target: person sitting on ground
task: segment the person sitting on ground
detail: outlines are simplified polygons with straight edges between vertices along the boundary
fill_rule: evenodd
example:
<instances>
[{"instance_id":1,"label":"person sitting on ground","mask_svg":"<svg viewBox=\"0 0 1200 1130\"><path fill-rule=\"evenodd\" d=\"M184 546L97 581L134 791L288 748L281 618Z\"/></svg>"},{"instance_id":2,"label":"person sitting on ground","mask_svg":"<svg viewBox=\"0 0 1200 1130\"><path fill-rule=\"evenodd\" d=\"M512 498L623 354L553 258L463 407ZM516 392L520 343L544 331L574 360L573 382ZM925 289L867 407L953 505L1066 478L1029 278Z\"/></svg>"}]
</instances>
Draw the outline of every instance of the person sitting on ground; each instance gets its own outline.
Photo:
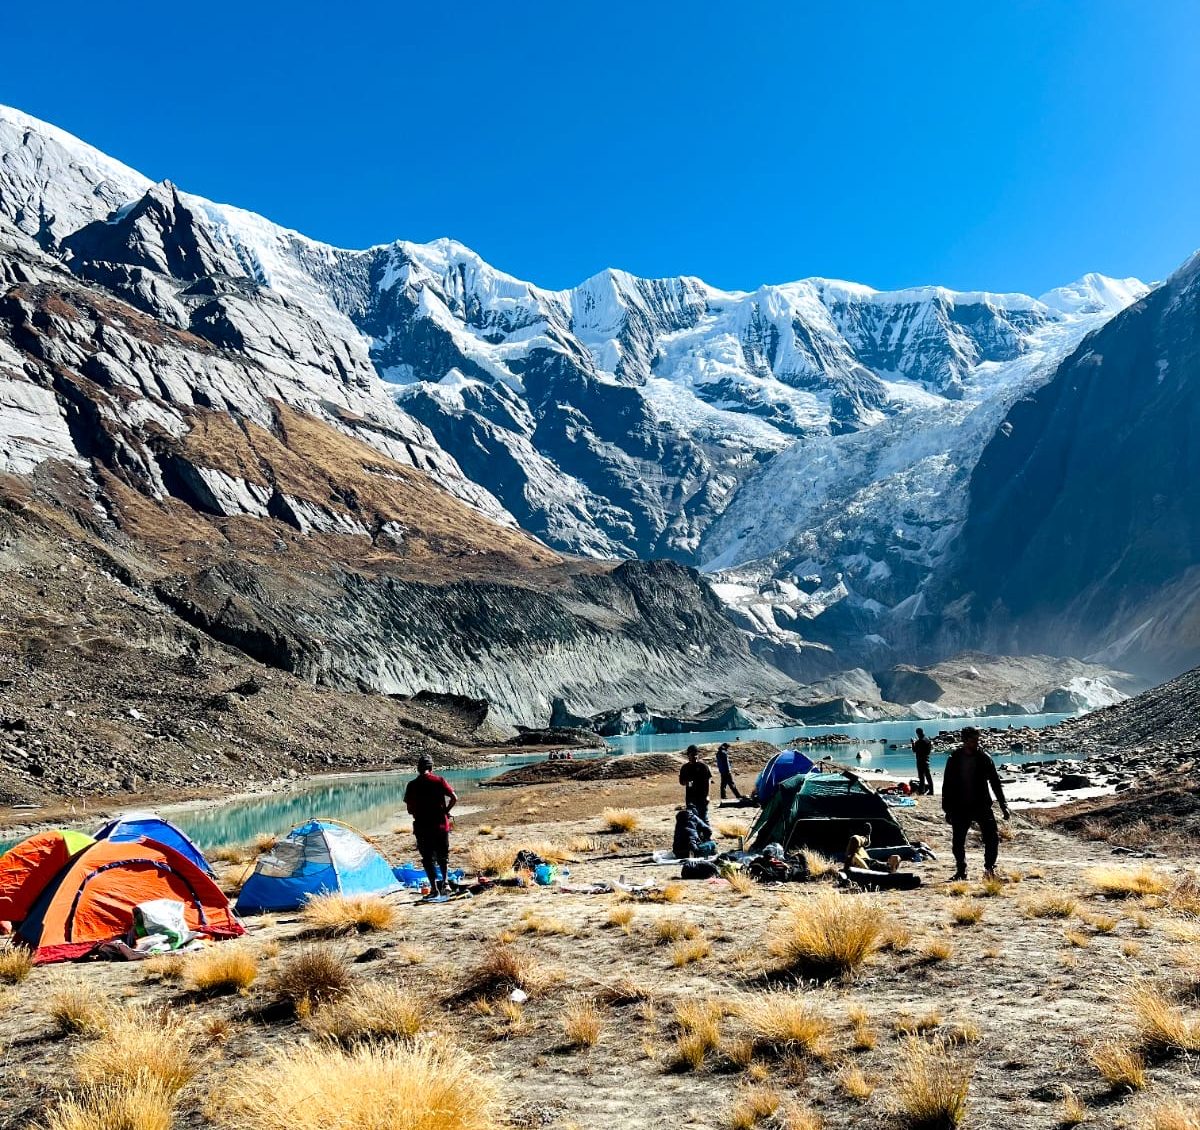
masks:
<instances>
[{"instance_id":1,"label":"person sitting on ground","mask_svg":"<svg viewBox=\"0 0 1200 1130\"><path fill-rule=\"evenodd\" d=\"M953 880L967 880L966 841L972 823L978 824L984 844L984 878L994 878L999 848L999 833L992 805L993 791L999 804L1003 819L1007 821L1010 815L998 772L992 758L980 749L978 728L967 726L961 732L962 744L950 754L944 771L942 805L946 819L952 828L952 845L956 866Z\"/></svg>"},{"instance_id":2,"label":"person sitting on ground","mask_svg":"<svg viewBox=\"0 0 1200 1130\"><path fill-rule=\"evenodd\" d=\"M720 799L725 800L727 787L736 799L740 801L742 797L737 787L731 772L730 757L731 746L727 743L721 743L718 747L716 754L716 761L720 782Z\"/></svg>"},{"instance_id":3,"label":"person sitting on ground","mask_svg":"<svg viewBox=\"0 0 1200 1130\"><path fill-rule=\"evenodd\" d=\"M448 875L449 835L452 824L450 813L457 801L457 796L444 778L433 773L433 761L428 755L421 755L417 762L418 776L408 783L404 797L405 806L413 819L413 829L419 854L430 885L430 897L447 897L451 892Z\"/></svg>"},{"instance_id":4,"label":"person sitting on ground","mask_svg":"<svg viewBox=\"0 0 1200 1130\"><path fill-rule=\"evenodd\" d=\"M713 842L713 830L695 808L691 805L678 809L672 847L673 854L680 859L692 858L702 854L700 845Z\"/></svg>"},{"instance_id":5,"label":"person sitting on ground","mask_svg":"<svg viewBox=\"0 0 1200 1130\"><path fill-rule=\"evenodd\" d=\"M870 857L867 850L869 842L867 838L861 835L852 835L847 846L845 856L845 865L847 869L853 868L857 869L886 872L894 872L898 870L901 862L899 855L894 854L889 857L886 864L875 860Z\"/></svg>"},{"instance_id":6,"label":"person sitting on ground","mask_svg":"<svg viewBox=\"0 0 1200 1130\"><path fill-rule=\"evenodd\" d=\"M702 820L707 820L709 791L712 774L708 765L699 759L700 749L694 744L688 746L686 752L687 761L680 769L679 782L685 789L684 805L695 808Z\"/></svg>"}]
</instances>

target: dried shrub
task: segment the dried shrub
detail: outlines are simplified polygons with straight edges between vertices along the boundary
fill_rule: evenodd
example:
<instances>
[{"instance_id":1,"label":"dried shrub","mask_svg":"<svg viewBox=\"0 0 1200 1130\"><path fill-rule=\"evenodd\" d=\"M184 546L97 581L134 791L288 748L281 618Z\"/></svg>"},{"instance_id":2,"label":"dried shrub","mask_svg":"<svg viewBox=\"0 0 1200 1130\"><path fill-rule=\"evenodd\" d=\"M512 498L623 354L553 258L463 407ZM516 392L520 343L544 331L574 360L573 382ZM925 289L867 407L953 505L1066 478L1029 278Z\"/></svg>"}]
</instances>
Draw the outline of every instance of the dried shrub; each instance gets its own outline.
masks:
<instances>
[{"instance_id":1,"label":"dried shrub","mask_svg":"<svg viewBox=\"0 0 1200 1130\"><path fill-rule=\"evenodd\" d=\"M823 892L791 905L778 931L769 943L769 950L780 960L781 968L807 978L822 980L847 974L857 969L879 948L884 932L885 916L877 904L860 895L842 895L832 891Z\"/></svg>"},{"instance_id":2,"label":"dried shrub","mask_svg":"<svg viewBox=\"0 0 1200 1130\"><path fill-rule=\"evenodd\" d=\"M397 919L396 908L377 895L347 895L331 893L315 896L307 901L301 912L301 918L313 932L332 937L392 928Z\"/></svg>"}]
</instances>

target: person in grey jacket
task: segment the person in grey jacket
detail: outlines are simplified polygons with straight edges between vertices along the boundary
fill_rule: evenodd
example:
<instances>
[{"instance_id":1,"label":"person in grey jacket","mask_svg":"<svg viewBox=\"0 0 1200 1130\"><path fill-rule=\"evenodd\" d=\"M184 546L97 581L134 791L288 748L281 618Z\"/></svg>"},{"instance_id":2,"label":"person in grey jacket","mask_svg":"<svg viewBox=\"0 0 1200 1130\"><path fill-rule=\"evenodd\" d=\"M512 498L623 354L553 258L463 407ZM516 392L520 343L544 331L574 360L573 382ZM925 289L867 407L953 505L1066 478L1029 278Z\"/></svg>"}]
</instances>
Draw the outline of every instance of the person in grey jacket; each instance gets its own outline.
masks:
<instances>
[{"instance_id":1,"label":"person in grey jacket","mask_svg":"<svg viewBox=\"0 0 1200 1130\"><path fill-rule=\"evenodd\" d=\"M979 826L984 845L984 877L994 877L999 848L999 833L992 805L992 793L999 803L1002 816L1007 821L1010 815L997 769L991 757L980 749L979 732L975 727L967 726L961 732L962 744L952 752L945 767L942 789L942 807L952 830L952 845L956 865L955 880L967 879L966 840L972 823Z\"/></svg>"}]
</instances>

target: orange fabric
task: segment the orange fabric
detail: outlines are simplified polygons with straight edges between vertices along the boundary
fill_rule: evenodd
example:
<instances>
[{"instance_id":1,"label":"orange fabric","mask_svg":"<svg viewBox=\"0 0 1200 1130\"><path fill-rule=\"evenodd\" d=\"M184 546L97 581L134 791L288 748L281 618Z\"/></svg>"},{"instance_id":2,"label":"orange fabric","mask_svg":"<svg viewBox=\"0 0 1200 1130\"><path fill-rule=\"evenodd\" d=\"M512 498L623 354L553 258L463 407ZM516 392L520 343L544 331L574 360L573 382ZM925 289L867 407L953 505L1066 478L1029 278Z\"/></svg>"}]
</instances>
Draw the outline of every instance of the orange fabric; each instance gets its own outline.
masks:
<instances>
[{"instance_id":1,"label":"orange fabric","mask_svg":"<svg viewBox=\"0 0 1200 1130\"><path fill-rule=\"evenodd\" d=\"M49 830L29 837L0 857L0 921L21 922L44 890L61 872L70 858L70 851L61 831Z\"/></svg>"},{"instance_id":2,"label":"orange fabric","mask_svg":"<svg viewBox=\"0 0 1200 1130\"><path fill-rule=\"evenodd\" d=\"M36 964L81 957L102 943L124 937L132 927L135 906L154 899L175 899L184 905L187 924L194 931L216 937L232 937L244 933L227 900L211 878L186 857L168 847L144 839L139 842L100 841L79 854L63 874L43 907L39 905L20 930L21 937L34 948Z\"/></svg>"}]
</instances>

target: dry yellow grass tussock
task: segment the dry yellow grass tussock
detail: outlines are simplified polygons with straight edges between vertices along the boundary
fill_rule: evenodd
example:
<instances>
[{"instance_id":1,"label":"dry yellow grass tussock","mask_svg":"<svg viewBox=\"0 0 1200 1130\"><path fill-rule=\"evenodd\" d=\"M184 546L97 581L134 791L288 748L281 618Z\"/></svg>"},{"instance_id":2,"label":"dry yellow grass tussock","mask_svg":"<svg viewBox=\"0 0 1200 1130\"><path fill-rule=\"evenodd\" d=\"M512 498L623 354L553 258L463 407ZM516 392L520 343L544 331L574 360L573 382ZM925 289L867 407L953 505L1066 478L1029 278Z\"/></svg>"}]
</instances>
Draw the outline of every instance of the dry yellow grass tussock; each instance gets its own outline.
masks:
<instances>
[{"instance_id":1,"label":"dry yellow grass tussock","mask_svg":"<svg viewBox=\"0 0 1200 1130\"><path fill-rule=\"evenodd\" d=\"M352 982L349 969L344 958L327 946L313 946L299 951L284 960L271 979L271 988L280 997L291 1004L298 1012L305 1012L312 1007L328 1002L348 991Z\"/></svg>"},{"instance_id":2,"label":"dry yellow grass tussock","mask_svg":"<svg viewBox=\"0 0 1200 1130\"><path fill-rule=\"evenodd\" d=\"M718 1000L684 1000L675 1006L674 1022L677 1029L677 1035L672 1065L681 1070L698 1070L702 1068L707 1055L718 1050L721 1045L721 1024L726 1011Z\"/></svg>"},{"instance_id":3,"label":"dry yellow grass tussock","mask_svg":"<svg viewBox=\"0 0 1200 1130\"><path fill-rule=\"evenodd\" d=\"M1185 1016L1166 990L1152 983L1144 983L1134 987L1128 995L1128 1003L1133 1015L1133 1021L1141 1046L1152 1053L1181 1052L1188 1053L1200 1051L1200 1023Z\"/></svg>"},{"instance_id":4,"label":"dry yellow grass tussock","mask_svg":"<svg viewBox=\"0 0 1200 1130\"><path fill-rule=\"evenodd\" d=\"M655 944L661 945L671 944L697 936L699 932L699 926L680 917L671 917L657 919L650 927L649 932Z\"/></svg>"},{"instance_id":5,"label":"dry yellow grass tussock","mask_svg":"<svg viewBox=\"0 0 1200 1130\"><path fill-rule=\"evenodd\" d=\"M747 874L741 870L730 872L726 877L730 889L741 896L750 896L756 889L756 882Z\"/></svg>"},{"instance_id":6,"label":"dry yellow grass tussock","mask_svg":"<svg viewBox=\"0 0 1200 1130\"><path fill-rule=\"evenodd\" d=\"M47 1110L44 1124L45 1130L171 1130L176 1095L160 1083L145 1078L133 1084L127 1083L85 1087L76 1095L64 1097Z\"/></svg>"},{"instance_id":7,"label":"dry yellow grass tussock","mask_svg":"<svg viewBox=\"0 0 1200 1130\"><path fill-rule=\"evenodd\" d=\"M634 832L641 823L641 816L636 810L628 808L605 808L601 814L601 820L606 830L613 832Z\"/></svg>"},{"instance_id":8,"label":"dry yellow grass tussock","mask_svg":"<svg viewBox=\"0 0 1200 1130\"><path fill-rule=\"evenodd\" d=\"M884 934L885 916L879 905L860 895L842 895L830 889L792 903L787 909L783 921L769 944L770 952L779 959L782 968L816 979L824 979L849 973L860 967L880 945Z\"/></svg>"},{"instance_id":9,"label":"dry yellow grass tussock","mask_svg":"<svg viewBox=\"0 0 1200 1130\"><path fill-rule=\"evenodd\" d=\"M113 1006L108 998L90 985L76 984L52 992L47 1003L46 1010L61 1035L73 1035L96 1036L103 1032L107 1026Z\"/></svg>"},{"instance_id":10,"label":"dry yellow grass tussock","mask_svg":"<svg viewBox=\"0 0 1200 1130\"><path fill-rule=\"evenodd\" d=\"M187 1085L203 1065L199 1029L189 1016L168 1009L154 1010L134 1006L114 1009L102 1034L95 1040L83 1046L77 1054L75 1062L76 1076L85 1087L134 1086L147 1080L153 1081L172 1094Z\"/></svg>"},{"instance_id":11,"label":"dry yellow grass tussock","mask_svg":"<svg viewBox=\"0 0 1200 1130\"><path fill-rule=\"evenodd\" d=\"M493 1130L500 1125L499 1091L495 1081L465 1054L441 1042L419 1041L410 1046L362 1044L348 1051L334 1045L298 1046L238 1067L215 1088L206 1113L214 1124L236 1130L330 1130L378 1130L383 1127L402 1127L406 1130ZM282 1096L292 1096L294 1101L280 1101Z\"/></svg>"},{"instance_id":12,"label":"dry yellow grass tussock","mask_svg":"<svg viewBox=\"0 0 1200 1130\"><path fill-rule=\"evenodd\" d=\"M743 837L748 833L750 824L727 819L716 819L713 823L713 827L717 834L724 838L733 839Z\"/></svg>"},{"instance_id":13,"label":"dry yellow grass tussock","mask_svg":"<svg viewBox=\"0 0 1200 1130\"><path fill-rule=\"evenodd\" d=\"M1089 1120L1089 1113L1086 1106L1071 1087L1065 1085L1063 1093L1062 1106L1059 1118L1059 1126L1066 1128L1076 1127Z\"/></svg>"},{"instance_id":14,"label":"dry yellow grass tussock","mask_svg":"<svg viewBox=\"0 0 1200 1130\"><path fill-rule=\"evenodd\" d=\"M1050 918L1062 919L1071 917L1077 909L1077 901L1072 897L1065 894L1053 892L1046 892L1026 900L1021 906L1028 917L1045 919Z\"/></svg>"},{"instance_id":15,"label":"dry yellow grass tussock","mask_svg":"<svg viewBox=\"0 0 1200 1130\"><path fill-rule=\"evenodd\" d=\"M1113 1090L1140 1090L1145 1087L1147 1080L1144 1060L1136 1050L1119 1041L1109 1040L1094 1046L1089 1053L1089 1060Z\"/></svg>"},{"instance_id":16,"label":"dry yellow grass tussock","mask_svg":"<svg viewBox=\"0 0 1200 1130\"><path fill-rule=\"evenodd\" d=\"M1148 867L1128 868L1108 866L1094 868L1088 872L1086 878L1093 891L1106 898L1124 898L1163 894L1169 887L1168 878Z\"/></svg>"},{"instance_id":17,"label":"dry yellow grass tussock","mask_svg":"<svg viewBox=\"0 0 1200 1130\"><path fill-rule=\"evenodd\" d=\"M347 994L320 1007L305 1020L307 1028L317 1034L347 1045L364 1040L397 1039L412 1039L428 1027L430 1020L428 1009L419 995L398 985L376 982L356 985Z\"/></svg>"},{"instance_id":18,"label":"dry yellow grass tussock","mask_svg":"<svg viewBox=\"0 0 1200 1130\"><path fill-rule=\"evenodd\" d=\"M929 1041L913 1036L904 1041L895 1083L893 1110L909 1130L946 1130L961 1125L966 1113L972 1066L954 1058L949 1047L943 1041Z\"/></svg>"},{"instance_id":19,"label":"dry yellow grass tussock","mask_svg":"<svg viewBox=\"0 0 1200 1130\"><path fill-rule=\"evenodd\" d=\"M779 1110L782 1100L778 1091L771 1087L757 1086L741 1091L730 1113L728 1124L731 1130L752 1130L771 1117Z\"/></svg>"},{"instance_id":20,"label":"dry yellow grass tussock","mask_svg":"<svg viewBox=\"0 0 1200 1130\"><path fill-rule=\"evenodd\" d=\"M199 993L213 996L234 993L245 993L258 977L258 964L256 956L246 946L226 943L217 945L210 949L187 959L183 969L183 978L189 987Z\"/></svg>"},{"instance_id":21,"label":"dry yellow grass tussock","mask_svg":"<svg viewBox=\"0 0 1200 1130\"><path fill-rule=\"evenodd\" d=\"M676 967L681 967L704 960L711 954L712 946L710 941L702 936L698 936L675 943L671 952L671 964Z\"/></svg>"},{"instance_id":22,"label":"dry yellow grass tussock","mask_svg":"<svg viewBox=\"0 0 1200 1130\"><path fill-rule=\"evenodd\" d=\"M863 1103L869 1100L875 1091L875 1085L858 1066L846 1064L837 1072L836 1081L841 1091L848 1097L858 1102Z\"/></svg>"},{"instance_id":23,"label":"dry yellow grass tussock","mask_svg":"<svg viewBox=\"0 0 1200 1130\"><path fill-rule=\"evenodd\" d=\"M943 938L931 938L919 949L919 956L923 962L932 964L948 960L953 954L953 947L949 941Z\"/></svg>"},{"instance_id":24,"label":"dry yellow grass tussock","mask_svg":"<svg viewBox=\"0 0 1200 1130\"><path fill-rule=\"evenodd\" d=\"M592 1047L599 1041L604 1025L602 1014L596 1002L590 999L576 1000L567 1005L562 1014L562 1026L568 1046L577 1048Z\"/></svg>"},{"instance_id":25,"label":"dry yellow grass tussock","mask_svg":"<svg viewBox=\"0 0 1200 1130\"><path fill-rule=\"evenodd\" d=\"M535 960L531 957L505 946L501 946L487 952L476 966L468 972L457 995L462 999L475 999L506 996L514 989L519 988L532 995L542 987Z\"/></svg>"},{"instance_id":26,"label":"dry yellow grass tussock","mask_svg":"<svg viewBox=\"0 0 1200 1130\"><path fill-rule=\"evenodd\" d=\"M142 961L139 966L140 971L145 979L173 982L182 980L184 976L187 960L183 955L175 953L154 955Z\"/></svg>"},{"instance_id":27,"label":"dry yellow grass tussock","mask_svg":"<svg viewBox=\"0 0 1200 1130\"><path fill-rule=\"evenodd\" d=\"M635 915L635 910L633 906L628 904L620 904L610 909L604 921L605 926L613 928L619 928L627 930Z\"/></svg>"},{"instance_id":28,"label":"dry yellow grass tussock","mask_svg":"<svg viewBox=\"0 0 1200 1130\"><path fill-rule=\"evenodd\" d=\"M1148 1109L1138 1124L1138 1130L1200 1130L1200 1105L1177 1102L1168 1102L1158 1104Z\"/></svg>"},{"instance_id":29,"label":"dry yellow grass tussock","mask_svg":"<svg viewBox=\"0 0 1200 1130\"><path fill-rule=\"evenodd\" d=\"M965 926L977 924L983 918L984 910L983 904L976 900L965 900L958 903L952 911L952 920L956 925Z\"/></svg>"},{"instance_id":30,"label":"dry yellow grass tussock","mask_svg":"<svg viewBox=\"0 0 1200 1130\"><path fill-rule=\"evenodd\" d=\"M800 852L800 856L807 867L809 876L813 879L819 879L838 872L842 867L839 863L817 852L805 849Z\"/></svg>"},{"instance_id":31,"label":"dry yellow grass tussock","mask_svg":"<svg viewBox=\"0 0 1200 1130\"><path fill-rule=\"evenodd\" d=\"M830 1021L811 1007L800 992L781 990L755 994L748 999L740 1011L742 1018L758 1049L780 1055L799 1052L816 1056L824 1056L827 1051L825 1041L831 1029Z\"/></svg>"},{"instance_id":32,"label":"dry yellow grass tussock","mask_svg":"<svg viewBox=\"0 0 1200 1130\"><path fill-rule=\"evenodd\" d=\"M0 984L16 984L24 980L33 969L32 953L28 949L10 944L0 945Z\"/></svg>"},{"instance_id":33,"label":"dry yellow grass tussock","mask_svg":"<svg viewBox=\"0 0 1200 1130\"><path fill-rule=\"evenodd\" d=\"M345 895L332 893L313 897L303 907L301 917L311 930L329 936L337 936L391 928L397 921L397 909L377 895Z\"/></svg>"}]
</instances>

